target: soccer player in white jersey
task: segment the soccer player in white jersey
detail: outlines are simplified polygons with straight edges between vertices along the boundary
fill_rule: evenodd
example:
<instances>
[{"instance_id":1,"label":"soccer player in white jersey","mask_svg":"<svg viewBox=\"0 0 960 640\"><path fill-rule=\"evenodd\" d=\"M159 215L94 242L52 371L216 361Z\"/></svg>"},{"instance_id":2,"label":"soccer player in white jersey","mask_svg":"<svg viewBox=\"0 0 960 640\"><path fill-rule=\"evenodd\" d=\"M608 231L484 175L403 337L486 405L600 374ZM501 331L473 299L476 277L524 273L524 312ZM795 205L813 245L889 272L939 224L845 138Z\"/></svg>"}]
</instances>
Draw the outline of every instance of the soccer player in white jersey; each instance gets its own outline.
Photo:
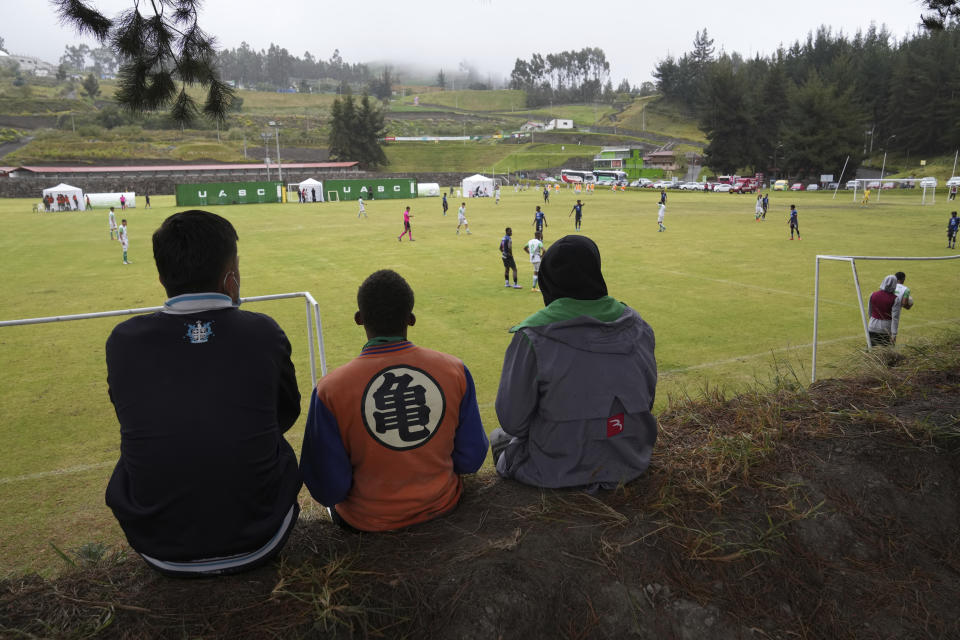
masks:
<instances>
[{"instance_id":1,"label":"soccer player in white jersey","mask_svg":"<svg viewBox=\"0 0 960 640\"><path fill-rule=\"evenodd\" d=\"M458 224L456 233L459 235L461 226L465 226L467 235L473 233L470 231L468 222L465 216L465 202L462 202L458 210Z\"/></svg>"},{"instance_id":2,"label":"soccer player in white jersey","mask_svg":"<svg viewBox=\"0 0 960 640\"><path fill-rule=\"evenodd\" d=\"M362 196L358 198L359 209L358 214L358 219L362 215L365 219L367 216L365 209L365 205Z\"/></svg>"},{"instance_id":3,"label":"soccer player in white jersey","mask_svg":"<svg viewBox=\"0 0 960 640\"><path fill-rule=\"evenodd\" d=\"M128 246L127 219L122 219L121 224L118 229L118 238L121 243L123 254L123 265L131 264L127 256Z\"/></svg>"},{"instance_id":4,"label":"soccer player in white jersey","mask_svg":"<svg viewBox=\"0 0 960 640\"><path fill-rule=\"evenodd\" d=\"M117 224L114 209L115 208L111 206L109 210L108 218L110 233L110 239L113 240L116 232L117 234ZM119 240L119 234L118 237Z\"/></svg>"},{"instance_id":5,"label":"soccer player in white jersey","mask_svg":"<svg viewBox=\"0 0 960 640\"><path fill-rule=\"evenodd\" d=\"M534 239L530 240L523 250L529 254L533 272L533 280L532 291L538 291L537 286L539 273L539 269L543 252L542 232L536 231Z\"/></svg>"},{"instance_id":6,"label":"soccer player in white jersey","mask_svg":"<svg viewBox=\"0 0 960 640\"><path fill-rule=\"evenodd\" d=\"M665 212L665 204L661 201L658 205L658 225L659 227L658 232L662 232L667 229L663 223Z\"/></svg>"}]
</instances>

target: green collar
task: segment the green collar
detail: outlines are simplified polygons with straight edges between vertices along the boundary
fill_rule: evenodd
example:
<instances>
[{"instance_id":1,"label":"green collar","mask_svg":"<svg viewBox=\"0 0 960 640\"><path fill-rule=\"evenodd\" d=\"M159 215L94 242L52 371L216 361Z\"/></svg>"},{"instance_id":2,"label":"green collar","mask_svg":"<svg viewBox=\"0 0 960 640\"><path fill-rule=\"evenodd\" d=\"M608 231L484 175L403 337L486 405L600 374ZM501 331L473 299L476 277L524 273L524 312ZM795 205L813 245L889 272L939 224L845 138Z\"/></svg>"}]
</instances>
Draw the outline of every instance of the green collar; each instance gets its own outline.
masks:
<instances>
[{"instance_id":1,"label":"green collar","mask_svg":"<svg viewBox=\"0 0 960 640\"><path fill-rule=\"evenodd\" d=\"M569 298L558 298L549 305L530 316L518 325L511 328L509 332L515 332L522 328L542 326L583 316L589 316L601 322L613 322L623 314L627 307L624 303L620 302L609 296L605 296L594 300L584 300Z\"/></svg>"},{"instance_id":2,"label":"green collar","mask_svg":"<svg viewBox=\"0 0 960 640\"><path fill-rule=\"evenodd\" d=\"M401 336L377 336L367 341L364 346L364 349L372 346L376 346L393 342L397 342L406 340L406 338Z\"/></svg>"}]
</instances>

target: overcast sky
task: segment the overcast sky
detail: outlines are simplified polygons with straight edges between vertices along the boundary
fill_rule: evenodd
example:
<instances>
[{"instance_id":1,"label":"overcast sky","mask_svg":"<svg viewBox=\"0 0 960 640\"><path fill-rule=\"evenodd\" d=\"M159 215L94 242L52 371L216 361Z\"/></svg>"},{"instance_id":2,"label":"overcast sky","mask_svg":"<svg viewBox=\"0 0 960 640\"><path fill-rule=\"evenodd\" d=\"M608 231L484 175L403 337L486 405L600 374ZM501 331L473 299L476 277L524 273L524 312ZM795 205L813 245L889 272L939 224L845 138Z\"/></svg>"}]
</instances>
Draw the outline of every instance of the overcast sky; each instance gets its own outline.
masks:
<instances>
[{"instance_id":1,"label":"overcast sky","mask_svg":"<svg viewBox=\"0 0 960 640\"><path fill-rule=\"evenodd\" d=\"M485 76L507 78L516 59L590 46L603 48L611 65L611 78L616 85L625 77L634 85L649 79L656 62L669 54L676 56L690 50L696 31L706 27L718 51L770 55L781 43L787 46L824 24L849 36L874 24L883 25L899 40L916 31L922 7L918 0L876 0L868 4L851 0L766 3L686 1L677 3L621 2L498 0L361 0L354 2L307 2L300 0L205 0L201 16L201 27L218 38L220 47L233 48L245 40L255 49L266 49L272 41L300 57L306 51L325 60L337 48L346 62L390 61L453 70L466 59ZM56 64L66 44L78 43L74 30L60 25L50 4L45 0L0 0L0 35L11 53L33 55ZM94 5L110 17L133 5L133 0L97 0Z\"/></svg>"}]
</instances>

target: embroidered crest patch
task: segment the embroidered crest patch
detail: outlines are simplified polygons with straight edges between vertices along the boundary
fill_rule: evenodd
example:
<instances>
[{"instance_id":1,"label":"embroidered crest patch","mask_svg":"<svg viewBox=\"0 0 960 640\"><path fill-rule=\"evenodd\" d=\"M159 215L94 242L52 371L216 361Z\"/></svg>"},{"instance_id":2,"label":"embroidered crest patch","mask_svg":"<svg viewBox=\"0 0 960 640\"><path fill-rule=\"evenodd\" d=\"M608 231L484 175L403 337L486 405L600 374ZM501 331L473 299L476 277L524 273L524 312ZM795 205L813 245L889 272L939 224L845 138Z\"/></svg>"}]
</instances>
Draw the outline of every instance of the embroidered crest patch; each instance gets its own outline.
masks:
<instances>
[{"instance_id":1,"label":"embroidered crest patch","mask_svg":"<svg viewBox=\"0 0 960 640\"><path fill-rule=\"evenodd\" d=\"M211 337L215 335L212 329L213 322L204 322L197 320L195 324L186 323L187 331L184 337L189 340L191 344L200 344L207 343Z\"/></svg>"},{"instance_id":2,"label":"embroidered crest patch","mask_svg":"<svg viewBox=\"0 0 960 640\"><path fill-rule=\"evenodd\" d=\"M423 445L433 436L443 419L445 412L445 397L439 384L426 372L410 366L398 365L380 371L368 383L361 400L361 412L366 429L379 443L391 449L400 450L412 449Z\"/></svg>"}]
</instances>

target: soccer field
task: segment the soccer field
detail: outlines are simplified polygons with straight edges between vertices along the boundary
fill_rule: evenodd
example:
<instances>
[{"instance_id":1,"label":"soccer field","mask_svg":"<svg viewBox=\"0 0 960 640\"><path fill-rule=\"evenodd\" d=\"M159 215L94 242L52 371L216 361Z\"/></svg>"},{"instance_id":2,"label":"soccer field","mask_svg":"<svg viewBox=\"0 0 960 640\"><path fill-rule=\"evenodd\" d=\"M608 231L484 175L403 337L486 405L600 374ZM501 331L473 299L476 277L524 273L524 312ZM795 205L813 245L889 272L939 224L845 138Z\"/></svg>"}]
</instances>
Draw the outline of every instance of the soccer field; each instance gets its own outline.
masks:
<instances>
[{"instance_id":1,"label":"soccer field","mask_svg":"<svg viewBox=\"0 0 960 640\"><path fill-rule=\"evenodd\" d=\"M734 390L771 378L774 360L779 375L794 375L802 383L809 381L815 255L947 256L945 229L952 202L922 207L918 192L885 194L866 210L855 206L850 193L772 193L767 221L754 221L754 195L670 192L666 212L666 232L657 233L657 192L597 193L579 196L585 202L582 232L597 241L610 294L637 309L656 331L659 379L657 409L663 409L669 395L696 394L705 383ZM459 198L449 196L449 215L442 217L440 198L367 202L368 219L358 219L356 203L256 205L209 208L231 220L238 230L242 295L249 296L309 290L320 304L328 365L333 369L356 355L366 339L353 321L356 287L374 269L395 268L415 290L417 323L408 336L416 343L455 354L466 362L476 381L482 417L488 431L497 426L493 405L509 328L542 306L541 295L531 292L531 268L521 248L532 236L533 206L543 203L539 190L516 193L508 186L498 207L492 199L468 199L467 215L473 235L455 235ZM103 491L118 454L119 428L107 394L103 345L112 327L125 318L0 328L0 572L55 569L60 563L49 542L68 550L90 541L119 542L123 536L103 502ZM154 197L154 209L128 211L131 266L122 265L119 243L108 240L107 212L30 214L32 200L0 200L0 263L3 279L1 320L161 305L165 297L152 260L150 235L165 217L176 210L172 197ZM960 261L857 263L865 297L890 273L903 269L917 305L901 319L901 342L935 334L959 320ZM819 378L835 374L864 342L849 265L830 262L822 270ZM311 387L303 300L250 303L246 308L273 315L291 338L305 413L287 435L298 452ZM546 206L545 245L574 230L570 210L577 196L563 189ZM504 288L498 246L505 226L512 226L522 289ZM412 205L414 242L398 242L404 205ZM787 220L790 203L797 204L803 240L790 241ZM196 393L203 394L205 380L197 379Z\"/></svg>"}]
</instances>

